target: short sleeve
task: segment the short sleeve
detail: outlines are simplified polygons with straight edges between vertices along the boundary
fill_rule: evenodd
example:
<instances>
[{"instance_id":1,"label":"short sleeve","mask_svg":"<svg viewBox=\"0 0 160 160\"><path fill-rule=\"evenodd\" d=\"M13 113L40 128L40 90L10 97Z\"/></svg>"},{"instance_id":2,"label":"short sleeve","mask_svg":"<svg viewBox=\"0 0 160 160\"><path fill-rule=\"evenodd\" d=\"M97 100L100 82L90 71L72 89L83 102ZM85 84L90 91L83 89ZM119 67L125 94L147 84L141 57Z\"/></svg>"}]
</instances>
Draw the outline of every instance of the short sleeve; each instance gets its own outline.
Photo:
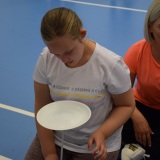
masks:
<instances>
[{"instance_id":1,"label":"short sleeve","mask_svg":"<svg viewBox=\"0 0 160 160\"><path fill-rule=\"evenodd\" d=\"M136 74L138 58L141 51L142 46L141 48L140 46L140 43L137 43L133 45L129 48L124 57L124 61L129 68L131 72Z\"/></svg>"},{"instance_id":2,"label":"short sleeve","mask_svg":"<svg viewBox=\"0 0 160 160\"><path fill-rule=\"evenodd\" d=\"M47 84L48 80L47 81L46 70L46 64L45 59L42 53L39 57L36 65L35 68L33 75L33 80L43 84Z\"/></svg>"},{"instance_id":3,"label":"short sleeve","mask_svg":"<svg viewBox=\"0 0 160 160\"><path fill-rule=\"evenodd\" d=\"M122 58L118 60L117 61L114 66L110 74L108 84L107 83L108 91L112 94L119 94L123 93L127 91L131 88L130 73L130 72L127 66L122 59Z\"/></svg>"}]
</instances>

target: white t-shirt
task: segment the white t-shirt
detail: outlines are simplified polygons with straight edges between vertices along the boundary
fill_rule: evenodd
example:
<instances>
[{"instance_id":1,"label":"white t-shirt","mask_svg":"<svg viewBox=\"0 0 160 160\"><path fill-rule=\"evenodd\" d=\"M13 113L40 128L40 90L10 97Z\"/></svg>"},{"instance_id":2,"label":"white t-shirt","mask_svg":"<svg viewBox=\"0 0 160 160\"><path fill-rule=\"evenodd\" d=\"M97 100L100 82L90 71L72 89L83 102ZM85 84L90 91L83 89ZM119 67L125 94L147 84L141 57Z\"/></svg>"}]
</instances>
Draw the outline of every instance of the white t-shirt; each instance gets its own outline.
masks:
<instances>
[{"instance_id":1,"label":"white t-shirt","mask_svg":"<svg viewBox=\"0 0 160 160\"><path fill-rule=\"evenodd\" d=\"M92 56L88 62L84 65L80 67L74 68L69 68L60 60L53 54L49 52L48 48L44 48L38 60L33 77L34 80L40 83L44 84L48 84L50 88L50 94L54 101L67 100L73 100L81 102L89 106L91 110L91 117L88 122L81 126L71 130L63 131L64 137L64 145L63 147L69 150L81 153L91 153L88 149L88 139L91 134L97 130L100 126L106 119L112 110L113 103L111 98L110 93L115 94L120 94L127 91L131 88L131 84L130 80L129 71L127 67L120 56L105 48L96 43L96 46ZM119 149L121 144L121 133L122 127L119 129L106 140L107 151L110 152L115 151ZM55 131L55 143L61 146L61 131Z\"/></svg>"}]
</instances>

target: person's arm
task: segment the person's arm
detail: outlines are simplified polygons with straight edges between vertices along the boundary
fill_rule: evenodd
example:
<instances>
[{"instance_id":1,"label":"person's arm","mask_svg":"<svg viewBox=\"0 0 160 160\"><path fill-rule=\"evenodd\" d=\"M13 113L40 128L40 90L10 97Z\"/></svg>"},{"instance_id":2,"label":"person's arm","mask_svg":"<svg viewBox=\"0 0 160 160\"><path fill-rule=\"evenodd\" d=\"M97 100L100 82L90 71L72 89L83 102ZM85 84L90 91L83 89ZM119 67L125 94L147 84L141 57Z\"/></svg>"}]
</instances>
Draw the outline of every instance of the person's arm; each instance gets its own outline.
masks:
<instances>
[{"instance_id":1,"label":"person's arm","mask_svg":"<svg viewBox=\"0 0 160 160\"><path fill-rule=\"evenodd\" d=\"M92 151L95 156L95 158L98 158L99 160L103 160L105 157L107 153L106 151L105 140L106 139L110 136L126 122L131 116L134 110L135 106L135 102L133 94L132 89L130 89L126 92L118 95L112 95L112 97L114 104L114 108L112 112L105 122L101 125L101 127L97 129L97 131L89 138L88 145L89 149L92 149L92 145L95 143L96 146L94 147Z\"/></svg>"},{"instance_id":2,"label":"person's arm","mask_svg":"<svg viewBox=\"0 0 160 160\"><path fill-rule=\"evenodd\" d=\"M41 146L43 157L44 155L45 160L58 160L58 155L57 157L55 146L54 139L54 135L53 131L45 128L40 125L36 119L36 123L37 131ZM44 84L41 84L37 82L34 82L35 100L35 115L37 115L37 112L44 106L49 103L53 102L52 98L51 98L49 89L48 85Z\"/></svg>"},{"instance_id":3,"label":"person's arm","mask_svg":"<svg viewBox=\"0 0 160 160\"><path fill-rule=\"evenodd\" d=\"M151 146L151 136L149 135L153 134L153 133L148 123L148 122L141 112L136 108L138 107L135 107L135 109L131 117L131 119L133 123L134 130L136 139L137 141L145 146L147 146L145 145ZM135 82L136 76L137 75L131 72L130 75L132 86L133 87Z\"/></svg>"}]
</instances>

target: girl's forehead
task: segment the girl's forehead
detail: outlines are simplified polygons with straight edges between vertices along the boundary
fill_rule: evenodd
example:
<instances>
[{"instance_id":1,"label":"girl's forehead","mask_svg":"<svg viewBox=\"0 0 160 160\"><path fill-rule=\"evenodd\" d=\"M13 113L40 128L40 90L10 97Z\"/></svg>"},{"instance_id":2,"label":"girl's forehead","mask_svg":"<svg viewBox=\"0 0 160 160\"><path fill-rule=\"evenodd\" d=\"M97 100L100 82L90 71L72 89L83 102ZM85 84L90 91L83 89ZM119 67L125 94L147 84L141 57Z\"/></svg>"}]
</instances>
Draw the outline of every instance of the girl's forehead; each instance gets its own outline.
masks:
<instances>
[{"instance_id":1,"label":"girl's forehead","mask_svg":"<svg viewBox=\"0 0 160 160\"><path fill-rule=\"evenodd\" d=\"M52 40L47 42L48 44L50 43L54 44L53 43L66 42L70 42L74 43L74 41L71 37L65 36L61 37L57 37Z\"/></svg>"},{"instance_id":2,"label":"girl's forehead","mask_svg":"<svg viewBox=\"0 0 160 160\"><path fill-rule=\"evenodd\" d=\"M73 49L76 45L78 41L74 40L70 38L57 38L51 41L47 42L45 42L45 43L49 49L51 53L57 54L61 54L68 51Z\"/></svg>"}]
</instances>

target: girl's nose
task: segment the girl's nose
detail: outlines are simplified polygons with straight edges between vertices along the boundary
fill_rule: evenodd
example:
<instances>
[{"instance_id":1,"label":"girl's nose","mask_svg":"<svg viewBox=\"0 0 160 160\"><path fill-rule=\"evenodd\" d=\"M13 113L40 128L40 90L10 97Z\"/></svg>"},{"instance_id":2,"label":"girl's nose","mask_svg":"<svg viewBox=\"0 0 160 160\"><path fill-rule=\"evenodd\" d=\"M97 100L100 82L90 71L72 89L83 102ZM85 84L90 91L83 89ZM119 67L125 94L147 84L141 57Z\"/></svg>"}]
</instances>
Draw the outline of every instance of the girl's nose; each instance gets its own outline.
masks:
<instances>
[{"instance_id":1,"label":"girl's nose","mask_svg":"<svg viewBox=\"0 0 160 160\"><path fill-rule=\"evenodd\" d=\"M62 62L64 62L65 63L70 61L70 58L68 56L62 55L61 58Z\"/></svg>"}]
</instances>

